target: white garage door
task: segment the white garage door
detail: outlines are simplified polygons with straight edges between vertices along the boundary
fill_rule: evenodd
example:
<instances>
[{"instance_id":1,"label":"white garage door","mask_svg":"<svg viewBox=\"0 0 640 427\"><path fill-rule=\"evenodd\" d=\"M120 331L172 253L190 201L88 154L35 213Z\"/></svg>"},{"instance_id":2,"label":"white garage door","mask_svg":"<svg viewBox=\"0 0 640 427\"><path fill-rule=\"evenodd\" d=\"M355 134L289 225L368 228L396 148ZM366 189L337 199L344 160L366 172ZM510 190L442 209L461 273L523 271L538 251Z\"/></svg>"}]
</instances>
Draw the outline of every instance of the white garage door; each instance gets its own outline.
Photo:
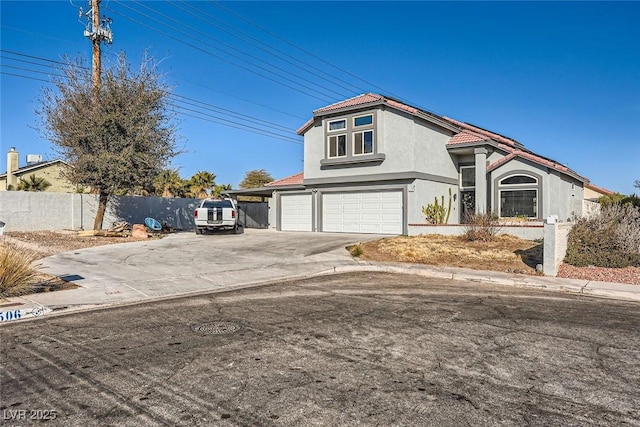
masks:
<instances>
[{"instance_id":1,"label":"white garage door","mask_svg":"<svg viewBox=\"0 0 640 427\"><path fill-rule=\"evenodd\" d=\"M296 195L282 195L280 199L281 201L281 231L312 231L312 198L311 194L298 194Z\"/></svg>"},{"instance_id":2,"label":"white garage door","mask_svg":"<svg viewBox=\"0 0 640 427\"><path fill-rule=\"evenodd\" d=\"M331 193L323 195L323 215L322 230L327 232L381 233L379 234L403 234L403 199L401 191L387 191L385 192L365 192Z\"/></svg>"}]
</instances>

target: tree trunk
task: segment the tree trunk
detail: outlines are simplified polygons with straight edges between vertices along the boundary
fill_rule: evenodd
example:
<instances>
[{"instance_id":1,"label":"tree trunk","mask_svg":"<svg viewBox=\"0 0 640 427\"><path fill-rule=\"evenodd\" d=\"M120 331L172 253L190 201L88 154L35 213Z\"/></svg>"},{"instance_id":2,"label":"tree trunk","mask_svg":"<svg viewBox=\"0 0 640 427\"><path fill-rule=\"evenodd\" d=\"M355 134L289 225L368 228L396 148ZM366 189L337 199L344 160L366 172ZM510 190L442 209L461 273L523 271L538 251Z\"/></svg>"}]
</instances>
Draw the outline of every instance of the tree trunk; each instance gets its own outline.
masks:
<instances>
[{"instance_id":1,"label":"tree trunk","mask_svg":"<svg viewBox=\"0 0 640 427\"><path fill-rule=\"evenodd\" d=\"M101 230L106 209L108 197L108 193L100 191L99 196L99 203L94 223L94 230Z\"/></svg>"}]
</instances>

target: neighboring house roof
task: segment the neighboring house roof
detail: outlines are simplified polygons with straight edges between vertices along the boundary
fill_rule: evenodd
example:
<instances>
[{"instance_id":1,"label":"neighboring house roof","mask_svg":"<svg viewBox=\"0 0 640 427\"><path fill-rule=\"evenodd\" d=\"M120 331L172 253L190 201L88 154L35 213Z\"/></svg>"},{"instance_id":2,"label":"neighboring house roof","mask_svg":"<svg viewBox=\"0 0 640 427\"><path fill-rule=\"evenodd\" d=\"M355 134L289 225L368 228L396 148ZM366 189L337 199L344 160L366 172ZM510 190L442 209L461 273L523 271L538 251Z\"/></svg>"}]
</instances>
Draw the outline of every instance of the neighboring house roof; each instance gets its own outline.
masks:
<instances>
[{"instance_id":1,"label":"neighboring house roof","mask_svg":"<svg viewBox=\"0 0 640 427\"><path fill-rule=\"evenodd\" d=\"M297 174L277 180L273 181L269 183L265 184L265 187L282 186L301 185L303 184L304 174L303 172Z\"/></svg>"},{"instance_id":2,"label":"neighboring house roof","mask_svg":"<svg viewBox=\"0 0 640 427\"><path fill-rule=\"evenodd\" d=\"M588 183L584 186L596 192L601 193L605 195L609 195L614 194L614 192L605 188L601 187L599 187L590 183Z\"/></svg>"},{"instance_id":3,"label":"neighboring house roof","mask_svg":"<svg viewBox=\"0 0 640 427\"><path fill-rule=\"evenodd\" d=\"M34 172L40 169L59 163L66 165L69 165L65 161L58 159L57 160L45 161L32 164L19 168L12 172L13 175L23 175L32 172ZM0 178L6 178L8 173L4 172L6 173L0 174Z\"/></svg>"}]
</instances>

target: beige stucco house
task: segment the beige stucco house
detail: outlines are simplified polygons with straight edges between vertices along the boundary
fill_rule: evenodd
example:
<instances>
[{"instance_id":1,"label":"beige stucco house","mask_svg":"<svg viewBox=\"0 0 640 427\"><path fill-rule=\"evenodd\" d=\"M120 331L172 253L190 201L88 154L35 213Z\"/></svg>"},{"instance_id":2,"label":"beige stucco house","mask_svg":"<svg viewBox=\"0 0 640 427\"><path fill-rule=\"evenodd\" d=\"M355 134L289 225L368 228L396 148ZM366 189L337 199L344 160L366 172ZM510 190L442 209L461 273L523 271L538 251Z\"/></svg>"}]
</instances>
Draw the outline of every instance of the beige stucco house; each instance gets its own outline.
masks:
<instances>
[{"instance_id":1,"label":"beige stucco house","mask_svg":"<svg viewBox=\"0 0 640 427\"><path fill-rule=\"evenodd\" d=\"M19 167L19 154L13 146L7 154L7 172L0 175L0 191L16 190L22 179L27 180L29 176L34 175L39 178L44 178L52 185L45 190L47 192L55 192L72 193L76 192L76 186L64 177L64 170L70 166L67 163L61 160L41 161L40 156L27 156L27 165Z\"/></svg>"}]
</instances>

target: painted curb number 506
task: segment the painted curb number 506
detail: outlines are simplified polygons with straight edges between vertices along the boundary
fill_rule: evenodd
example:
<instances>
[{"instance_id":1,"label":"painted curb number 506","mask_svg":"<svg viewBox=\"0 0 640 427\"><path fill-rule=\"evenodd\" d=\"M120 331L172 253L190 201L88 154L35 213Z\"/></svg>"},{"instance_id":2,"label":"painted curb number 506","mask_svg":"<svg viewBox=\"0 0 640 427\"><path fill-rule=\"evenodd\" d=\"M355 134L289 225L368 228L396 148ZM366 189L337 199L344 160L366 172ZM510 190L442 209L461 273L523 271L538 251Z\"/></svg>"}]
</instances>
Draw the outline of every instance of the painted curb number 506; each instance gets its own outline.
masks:
<instances>
[{"instance_id":1,"label":"painted curb number 506","mask_svg":"<svg viewBox=\"0 0 640 427\"><path fill-rule=\"evenodd\" d=\"M8 311L4 312L0 311L0 322L15 320L20 319L22 315L20 310L14 310L12 311Z\"/></svg>"}]
</instances>

